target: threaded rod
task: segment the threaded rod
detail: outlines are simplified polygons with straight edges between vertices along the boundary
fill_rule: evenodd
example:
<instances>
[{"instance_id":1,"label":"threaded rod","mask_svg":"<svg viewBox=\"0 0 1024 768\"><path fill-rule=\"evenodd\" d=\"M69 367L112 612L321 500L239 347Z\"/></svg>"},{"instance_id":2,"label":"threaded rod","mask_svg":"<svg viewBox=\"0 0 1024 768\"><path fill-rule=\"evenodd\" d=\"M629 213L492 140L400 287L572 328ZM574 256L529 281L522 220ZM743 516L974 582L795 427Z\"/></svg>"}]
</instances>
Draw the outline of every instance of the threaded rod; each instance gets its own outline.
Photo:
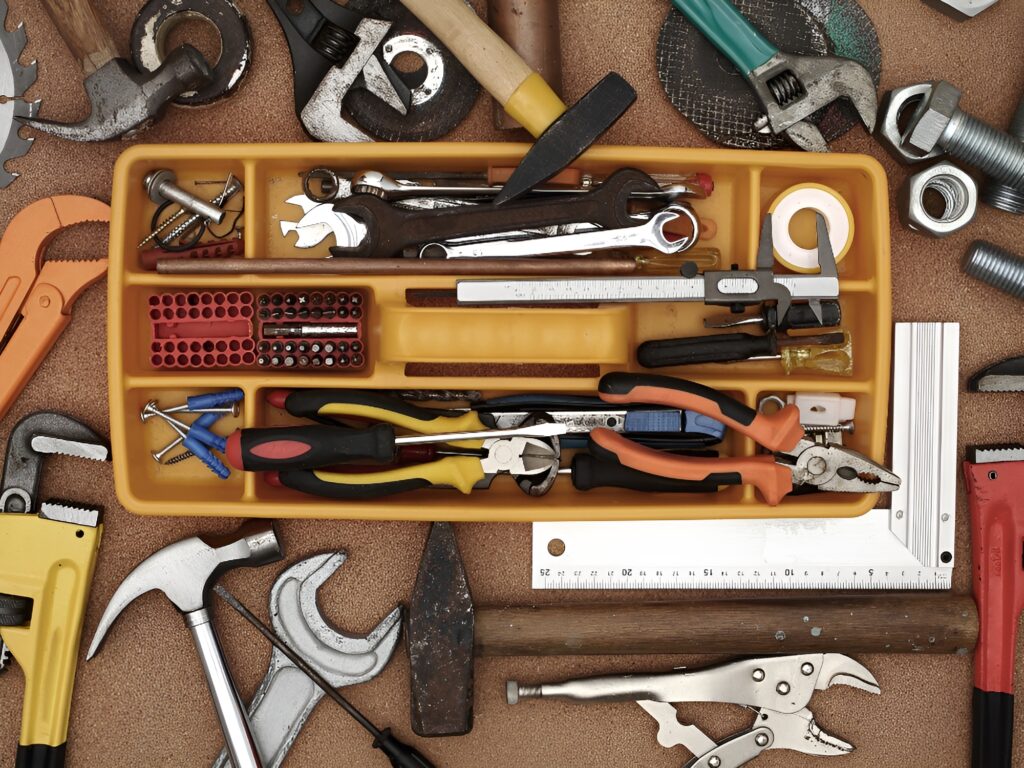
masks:
<instances>
[{"instance_id":1,"label":"threaded rod","mask_svg":"<svg viewBox=\"0 0 1024 768\"><path fill-rule=\"evenodd\" d=\"M989 242L980 240L972 243L965 256L962 267L966 274L1018 299L1024 299L1024 258L999 247Z\"/></svg>"}]
</instances>

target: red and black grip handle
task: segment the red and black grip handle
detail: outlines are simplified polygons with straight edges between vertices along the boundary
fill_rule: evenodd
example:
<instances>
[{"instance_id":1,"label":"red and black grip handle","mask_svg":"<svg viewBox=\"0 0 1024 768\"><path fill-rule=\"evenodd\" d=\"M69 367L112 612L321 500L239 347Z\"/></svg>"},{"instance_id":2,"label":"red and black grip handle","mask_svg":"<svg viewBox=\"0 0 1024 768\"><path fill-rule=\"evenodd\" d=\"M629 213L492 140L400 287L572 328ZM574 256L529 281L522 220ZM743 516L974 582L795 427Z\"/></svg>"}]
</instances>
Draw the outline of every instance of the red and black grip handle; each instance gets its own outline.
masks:
<instances>
[{"instance_id":1,"label":"red and black grip handle","mask_svg":"<svg viewBox=\"0 0 1024 768\"><path fill-rule=\"evenodd\" d=\"M356 460L368 460L378 462L391 462L396 449L394 428L388 424L377 424L365 429L350 429L338 426L312 425L241 429L227 437L225 455L231 465L244 471L279 471L313 469Z\"/></svg>"},{"instance_id":2,"label":"red and black grip handle","mask_svg":"<svg viewBox=\"0 0 1024 768\"><path fill-rule=\"evenodd\" d=\"M1012 764L1015 655L1019 617L1024 606L1024 462L968 463L963 463L971 520L974 593L979 612L979 637L975 653L975 675L973 701L973 733L972 768L1010 768Z\"/></svg>"},{"instance_id":3,"label":"red and black grip handle","mask_svg":"<svg viewBox=\"0 0 1024 768\"><path fill-rule=\"evenodd\" d=\"M771 414L760 413L726 394L714 389L688 380L651 374L610 373L603 376L599 384L599 396L606 402L618 404L647 403L695 411L723 422L726 426L754 439L757 443L773 451L785 452L793 449L804 436L799 409L793 404Z\"/></svg>"}]
</instances>

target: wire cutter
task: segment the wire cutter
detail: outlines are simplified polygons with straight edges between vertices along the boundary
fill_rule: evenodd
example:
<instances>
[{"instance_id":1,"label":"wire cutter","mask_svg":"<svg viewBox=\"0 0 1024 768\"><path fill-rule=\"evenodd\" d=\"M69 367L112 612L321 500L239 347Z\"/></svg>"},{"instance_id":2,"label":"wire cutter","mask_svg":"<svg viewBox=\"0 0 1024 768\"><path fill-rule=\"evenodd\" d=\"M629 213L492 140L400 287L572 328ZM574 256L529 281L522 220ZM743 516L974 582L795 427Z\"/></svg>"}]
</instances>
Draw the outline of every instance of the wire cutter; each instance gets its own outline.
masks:
<instances>
[{"instance_id":1,"label":"wire cutter","mask_svg":"<svg viewBox=\"0 0 1024 768\"><path fill-rule=\"evenodd\" d=\"M709 482L720 486L749 484L755 486L769 505L776 506L797 486L809 486L822 491L854 493L877 493L898 490L901 480L894 473L860 453L836 444L817 442L806 437L797 405L789 405L774 414L760 413L719 391L690 381L664 376L618 373L610 373L601 378L599 392L602 399L611 403L649 403L687 409L713 417L743 435L752 438L771 452L750 457L726 458L703 458L666 454L638 444L615 432L601 428L591 431L591 452L635 470L674 479Z\"/></svg>"},{"instance_id":2,"label":"wire cutter","mask_svg":"<svg viewBox=\"0 0 1024 768\"><path fill-rule=\"evenodd\" d=\"M658 742L663 747L683 746L695 755L684 768L739 768L767 749L786 749L817 756L838 756L853 752L854 746L820 729L808 705L815 691L842 684L874 694L881 693L876 680L865 667L843 654L823 653L749 659L697 671L678 671L666 674L599 677L525 687L511 680L506 686L509 705L528 698L556 698L580 701L615 701L634 700L659 723ZM680 723L673 703L714 702L742 705L754 710L757 718L750 727L716 742L696 726Z\"/></svg>"},{"instance_id":3,"label":"wire cutter","mask_svg":"<svg viewBox=\"0 0 1024 768\"><path fill-rule=\"evenodd\" d=\"M83 196L55 196L36 201L23 209L12 219L0 240L0 371L0 419L4 416L70 320L71 307L83 291L102 277L107 271L107 259L94 259L75 261L45 261L45 253L48 245L59 232L74 225L90 222L110 222L110 207L103 202Z\"/></svg>"},{"instance_id":4,"label":"wire cutter","mask_svg":"<svg viewBox=\"0 0 1024 768\"><path fill-rule=\"evenodd\" d=\"M242 470L271 472L268 481L303 492L337 499L366 499L428 487L451 487L468 494L474 489L488 488L497 474L509 474L517 478L557 472L560 454L556 437L568 431L565 424L540 422L502 430L488 429L474 413L419 408L398 399L358 390L314 390L290 395L299 397L288 410L324 420L322 424L287 427L251 428L236 431L225 439L214 436L211 446L224 452L230 464ZM402 448L438 444L433 461L368 471L336 471L332 466L355 460L392 463ZM349 428L331 420L340 417L380 422L364 429ZM396 436L395 427L419 433L407 436ZM271 403L280 401L272 392Z\"/></svg>"}]
</instances>

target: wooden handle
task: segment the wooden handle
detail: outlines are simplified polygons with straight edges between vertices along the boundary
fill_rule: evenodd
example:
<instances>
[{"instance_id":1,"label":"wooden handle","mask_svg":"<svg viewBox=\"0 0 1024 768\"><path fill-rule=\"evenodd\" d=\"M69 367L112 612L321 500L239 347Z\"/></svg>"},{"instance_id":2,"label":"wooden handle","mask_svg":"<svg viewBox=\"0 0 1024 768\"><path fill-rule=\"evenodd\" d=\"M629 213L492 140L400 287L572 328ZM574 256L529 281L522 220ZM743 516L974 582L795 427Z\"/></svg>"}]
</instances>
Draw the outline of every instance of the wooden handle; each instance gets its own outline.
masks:
<instances>
[{"instance_id":1,"label":"wooden handle","mask_svg":"<svg viewBox=\"0 0 1024 768\"><path fill-rule=\"evenodd\" d=\"M119 55L115 44L89 0L42 0L43 5L73 55L78 59L84 73L88 76Z\"/></svg>"},{"instance_id":2,"label":"wooden handle","mask_svg":"<svg viewBox=\"0 0 1024 768\"><path fill-rule=\"evenodd\" d=\"M456 57L485 89L504 106L523 82L532 75L533 71L518 54L487 25L464 0L402 0L403 5L419 18Z\"/></svg>"},{"instance_id":3,"label":"wooden handle","mask_svg":"<svg viewBox=\"0 0 1024 768\"><path fill-rule=\"evenodd\" d=\"M894 595L886 596L697 601L670 603L612 605L566 604L516 608L478 608L476 612L475 645L477 655L492 656L527 655L595 655L685 653L718 653L734 655L784 654L823 652L856 653L968 653L977 642L978 620L975 604L970 596Z\"/></svg>"},{"instance_id":4,"label":"wooden handle","mask_svg":"<svg viewBox=\"0 0 1024 768\"><path fill-rule=\"evenodd\" d=\"M515 50L521 58L559 94L562 90L562 71L559 5L558 0L488 0L488 21L493 30ZM495 124L498 129L508 130L520 128L520 124L504 111L500 104L495 111Z\"/></svg>"}]
</instances>

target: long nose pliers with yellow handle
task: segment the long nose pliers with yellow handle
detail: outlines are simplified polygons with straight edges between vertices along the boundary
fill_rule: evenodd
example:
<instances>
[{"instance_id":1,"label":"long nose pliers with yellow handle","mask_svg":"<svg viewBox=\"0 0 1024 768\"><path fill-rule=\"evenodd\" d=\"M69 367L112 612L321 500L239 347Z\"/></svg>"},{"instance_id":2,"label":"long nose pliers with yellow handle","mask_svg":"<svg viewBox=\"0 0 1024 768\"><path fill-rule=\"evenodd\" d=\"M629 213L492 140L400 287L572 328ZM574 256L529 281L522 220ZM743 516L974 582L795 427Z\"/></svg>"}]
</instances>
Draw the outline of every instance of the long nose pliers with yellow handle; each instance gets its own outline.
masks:
<instances>
[{"instance_id":1,"label":"long nose pliers with yellow handle","mask_svg":"<svg viewBox=\"0 0 1024 768\"><path fill-rule=\"evenodd\" d=\"M348 418L380 422L361 430L329 422L312 425L239 430L226 439L224 450L230 464L242 470L270 472L269 481L298 491L337 499L367 499L428 487L450 487L465 493L488 487L497 475L530 476L550 472L560 459L558 446L545 440L566 433L567 425L547 422L506 430L489 429L474 412L460 413L420 408L389 396L357 390L310 390L288 394L271 393L270 403L283 405L293 415L319 419ZM405 466L391 466L368 472L342 472L331 467L360 459L389 465L403 446L440 445L437 460ZM397 436L395 427L419 434Z\"/></svg>"}]
</instances>

